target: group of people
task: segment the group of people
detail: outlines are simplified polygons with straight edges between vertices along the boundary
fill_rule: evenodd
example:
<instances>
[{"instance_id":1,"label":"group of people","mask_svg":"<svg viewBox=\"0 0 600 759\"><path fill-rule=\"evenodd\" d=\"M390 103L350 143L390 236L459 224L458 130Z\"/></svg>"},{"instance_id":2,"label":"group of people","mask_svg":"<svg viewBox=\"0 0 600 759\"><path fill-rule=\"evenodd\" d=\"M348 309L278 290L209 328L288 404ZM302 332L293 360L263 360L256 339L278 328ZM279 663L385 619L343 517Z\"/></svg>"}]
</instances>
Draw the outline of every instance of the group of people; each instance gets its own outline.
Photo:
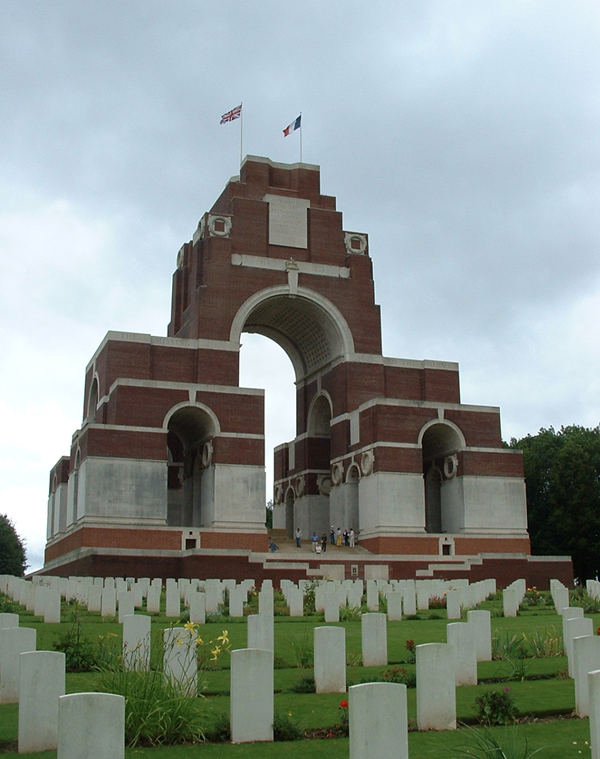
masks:
<instances>
[{"instance_id":1,"label":"group of people","mask_svg":"<svg viewBox=\"0 0 600 759\"><path fill-rule=\"evenodd\" d=\"M329 539L326 532L319 538L316 532L312 533L311 538L312 550L317 553L325 552L327 550L328 542L332 545L340 547L344 546L354 548L356 537L353 528L342 530L339 526L336 531L333 525L330 527ZM295 532L296 545L300 549L302 538L302 530L298 527Z\"/></svg>"}]
</instances>

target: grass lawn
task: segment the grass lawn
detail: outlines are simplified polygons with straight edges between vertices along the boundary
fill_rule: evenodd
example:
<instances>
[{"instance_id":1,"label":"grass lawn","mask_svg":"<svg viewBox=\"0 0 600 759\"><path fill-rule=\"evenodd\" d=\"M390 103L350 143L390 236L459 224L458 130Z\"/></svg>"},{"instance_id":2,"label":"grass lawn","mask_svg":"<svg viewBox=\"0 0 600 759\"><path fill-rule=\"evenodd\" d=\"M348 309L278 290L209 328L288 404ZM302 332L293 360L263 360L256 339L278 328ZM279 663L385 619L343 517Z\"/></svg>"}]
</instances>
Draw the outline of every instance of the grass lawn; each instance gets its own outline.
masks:
<instances>
[{"instance_id":1,"label":"grass lawn","mask_svg":"<svg viewBox=\"0 0 600 759\"><path fill-rule=\"evenodd\" d=\"M458 687L456 691L457 720L474 724L474 704L478 696L492 689L510 688L520 715L527 716L531 723L491 729L498 739L523 745L526 739L530 750L543 747L541 759L564 759L589 754L589 725L587 720L568 718L575 706L573 681L563 676L567 663L564 656L529 658L484 662L478 665L479 685ZM339 703L345 694L297 693L293 689L303 679L312 675L312 669L297 666L312 641L313 628L324 624L322 616L293 619L282 616L275 618L275 712L290 716L305 730L331 727L340 722ZM277 756L283 749L290 759L321 756L324 750L331 759L348 756L348 738L329 738L280 743L233 746L227 743L155 748L138 747L126 749L126 756L146 756L158 759L202 757L206 759ZM409 675L416 669L405 641L412 640L416 644L446 641L446 621L444 609L419 613L419 618L388 623L388 667L347 666L347 685L379 679L387 668L403 667ZM554 609L542 607L524 611L516 619L492 618L492 635L510 644L512 637L561 636L562 624ZM459 756L452 750L467 746L472 728L462 726L459 730L440 733L409 732L410 759L420 759ZM205 698L200 702L207 728L229 711L230 656L226 654L219 659L219 669L203 672ZM99 615L78 609L80 632L96 646L100 640L107 646L120 646L121 626L114 620L103 620ZM51 648L53 642L73 628L73 621L48 626L18 606L21 626L36 628L38 650ZM0 753L6 757L16 757L18 706L0 704ZM215 640L226 628L233 649L246 647L247 626L245 620L226 620L201 626L200 634L204 641ZM67 673L67 693L92 691L99 688L99 672ZM346 647L349 664L356 664L361 652L360 620L339 623L346 631ZM162 631L173 621L156 614L152 619L153 657L158 661ZM411 724L416 720L416 690L408 688L408 717ZM482 605L496 614L498 600ZM55 751L28 755L53 759ZM591 614L595 629L600 623L600 614ZM75 610L65 607L64 619ZM550 721L536 721L550 717Z\"/></svg>"}]
</instances>

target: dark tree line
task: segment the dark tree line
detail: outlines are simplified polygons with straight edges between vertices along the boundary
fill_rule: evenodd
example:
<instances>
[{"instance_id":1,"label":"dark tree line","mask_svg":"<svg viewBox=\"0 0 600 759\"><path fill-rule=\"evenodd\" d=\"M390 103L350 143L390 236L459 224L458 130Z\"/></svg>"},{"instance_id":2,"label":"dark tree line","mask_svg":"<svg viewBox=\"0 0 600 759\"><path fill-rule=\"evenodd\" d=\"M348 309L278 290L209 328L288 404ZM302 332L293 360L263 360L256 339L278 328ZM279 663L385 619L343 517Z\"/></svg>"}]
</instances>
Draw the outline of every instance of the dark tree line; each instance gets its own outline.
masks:
<instances>
[{"instance_id":1,"label":"dark tree line","mask_svg":"<svg viewBox=\"0 0 600 759\"><path fill-rule=\"evenodd\" d=\"M578 426L568 426L556 431L552 428L542 429L534 436L529 435L520 440L511 439L510 447L523 450L527 497L529 529L532 551L536 555L572 555L575 576L581 582L597 576L600 571L600 426L590 429Z\"/></svg>"},{"instance_id":2,"label":"dark tree line","mask_svg":"<svg viewBox=\"0 0 600 759\"><path fill-rule=\"evenodd\" d=\"M11 520L5 515L0 514L0 574L7 574L22 577L27 567L25 551L23 542L18 535Z\"/></svg>"}]
</instances>

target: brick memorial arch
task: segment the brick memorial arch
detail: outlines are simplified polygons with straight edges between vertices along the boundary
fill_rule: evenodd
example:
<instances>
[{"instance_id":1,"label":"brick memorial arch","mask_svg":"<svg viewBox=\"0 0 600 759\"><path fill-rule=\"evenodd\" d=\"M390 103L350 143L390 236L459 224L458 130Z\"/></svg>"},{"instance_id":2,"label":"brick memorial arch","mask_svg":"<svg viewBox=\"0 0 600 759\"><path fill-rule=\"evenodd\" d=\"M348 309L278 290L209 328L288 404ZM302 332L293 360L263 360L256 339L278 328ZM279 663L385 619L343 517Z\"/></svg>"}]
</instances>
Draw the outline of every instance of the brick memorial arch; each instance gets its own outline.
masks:
<instances>
[{"instance_id":1,"label":"brick memorial arch","mask_svg":"<svg viewBox=\"0 0 600 759\"><path fill-rule=\"evenodd\" d=\"M275 449L274 526L290 535L298 525L304 534L329 532L330 525L355 528L362 546L380 563L384 560L398 576L410 576L444 557L495 557L494 561L530 561L521 453L502 448L499 411L495 407L463 405L460 400L458 367L455 363L387 358L382 355L380 309L376 306L367 234L345 231L333 197L321 194L319 167L306 164L284 165L249 156L208 213L203 214L191 241L181 246L172 285L172 311L167 337L109 332L86 367L83 424L73 437L70 456L61 458L51 471L45 572L197 577L201 572L232 576L265 574L266 564L246 565L267 549L263 391L239 387L239 354L242 332L257 332L277 342L290 357L296 376L297 434Z\"/></svg>"}]
</instances>

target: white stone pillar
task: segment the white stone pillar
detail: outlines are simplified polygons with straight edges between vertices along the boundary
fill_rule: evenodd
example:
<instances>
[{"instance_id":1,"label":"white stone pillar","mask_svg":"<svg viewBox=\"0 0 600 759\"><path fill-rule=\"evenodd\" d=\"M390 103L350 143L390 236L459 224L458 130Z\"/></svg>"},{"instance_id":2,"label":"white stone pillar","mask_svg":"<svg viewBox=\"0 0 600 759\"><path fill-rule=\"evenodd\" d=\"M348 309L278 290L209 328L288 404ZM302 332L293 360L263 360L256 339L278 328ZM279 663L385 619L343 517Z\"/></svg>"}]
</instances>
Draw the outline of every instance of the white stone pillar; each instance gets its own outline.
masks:
<instances>
[{"instance_id":1,"label":"white stone pillar","mask_svg":"<svg viewBox=\"0 0 600 759\"><path fill-rule=\"evenodd\" d=\"M471 610L467 612L467 621L469 625L472 625L475 631L475 640L477 661L492 661L491 615L488 610Z\"/></svg>"},{"instance_id":2,"label":"white stone pillar","mask_svg":"<svg viewBox=\"0 0 600 759\"><path fill-rule=\"evenodd\" d=\"M0 646L0 670L2 674L0 681L0 703L18 703L19 699L19 654L36 650L36 629L17 627L19 628L6 628L1 631Z\"/></svg>"},{"instance_id":3,"label":"white stone pillar","mask_svg":"<svg viewBox=\"0 0 600 759\"><path fill-rule=\"evenodd\" d=\"M474 627L467 623L459 622L456 622L447 624L447 643L455 648L455 683L457 686L462 685L477 685L477 670L476 639Z\"/></svg>"},{"instance_id":4,"label":"white stone pillar","mask_svg":"<svg viewBox=\"0 0 600 759\"><path fill-rule=\"evenodd\" d=\"M58 741L58 721L59 697L65 695L65 653L42 651L34 651L20 654L19 659L18 747L19 753L38 752L57 749Z\"/></svg>"},{"instance_id":5,"label":"white stone pillar","mask_svg":"<svg viewBox=\"0 0 600 759\"><path fill-rule=\"evenodd\" d=\"M405 685L390 683L367 683L349 687L349 759L408 759L407 694Z\"/></svg>"},{"instance_id":6,"label":"white stone pillar","mask_svg":"<svg viewBox=\"0 0 600 759\"><path fill-rule=\"evenodd\" d=\"M274 714L273 697L274 684L272 651L255 649L239 649L231 651L231 685L230 710L231 743L240 743L273 740L273 718Z\"/></svg>"},{"instance_id":7,"label":"white stone pillar","mask_svg":"<svg viewBox=\"0 0 600 759\"><path fill-rule=\"evenodd\" d=\"M454 665L455 655L453 647L447 644L436 643L417 645L416 650L417 706L417 722L419 731L432 730L456 730L456 694Z\"/></svg>"},{"instance_id":8,"label":"white stone pillar","mask_svg":"<svg viewBox=\"0 0 600 759\"><path fill-rule=\"evenodd\" d=\"M316 693L346 692L346 660L345 629L341 627L314 627L314 674Z\"/></svg>"},{"instance_id":9,"label":"white stone pillar","mask_svg":"<svg viewBox=\"0 0 600 759\"><path fill-rule=\"evenodd\" d=\"M59 700L58 738L57 759L124 759L125 751L125 698L119 695L100 693L78 693L62 696Z\"/></svg>"},{"instance_id":10,"label":"white stone pillar","mask_svg":"<svg viewBox=\"0 0 600 759\"><path fill-rule=\"evenodd\" d=\"M123 620L123 667L127 670L144 671L149 669L150 661L151 635L151 620L150 616L138 614L139 615L126 615Z\"/></svg>"},{"instance_id":11,"label":"white stone pillar","mask_svg":"<svg viewBox=\"0 0 600 759\"><path fill-rule=\"evenodd\" d=\"M362 654L363 666L387 666L388 661L387 654L387 624L386 615L382 613L368 613L361 616Z\"/></svg>"}]
</instances>

